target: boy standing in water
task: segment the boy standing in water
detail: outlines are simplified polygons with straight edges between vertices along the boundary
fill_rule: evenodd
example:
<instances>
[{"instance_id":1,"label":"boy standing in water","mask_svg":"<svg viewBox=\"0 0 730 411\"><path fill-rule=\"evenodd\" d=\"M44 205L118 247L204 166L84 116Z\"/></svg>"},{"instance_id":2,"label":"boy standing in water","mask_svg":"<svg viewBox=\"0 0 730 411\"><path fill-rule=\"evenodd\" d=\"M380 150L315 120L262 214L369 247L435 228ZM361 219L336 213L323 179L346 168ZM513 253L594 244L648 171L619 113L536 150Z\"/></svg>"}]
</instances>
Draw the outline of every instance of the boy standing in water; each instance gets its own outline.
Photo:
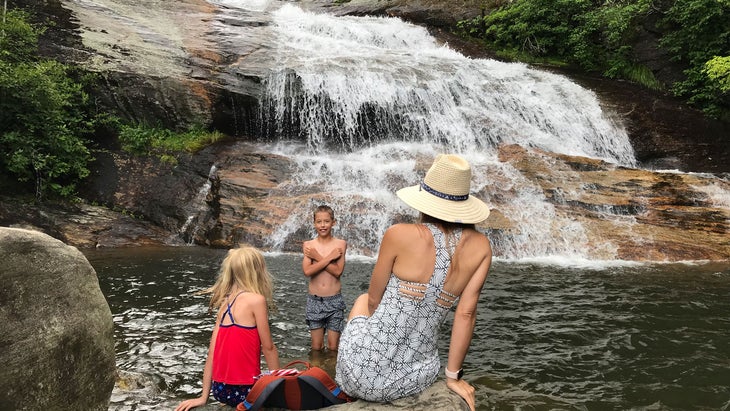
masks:
<instances>
[{"instance_id":1,"label":"boy standing in water","mask_svg":"<svg viewBox=\"0 0 730 411\"><path fill-rule=\"evenodd\" d=\"M317 232L317 238L303 242L303 256L302 268L305 276L309 278L308 294L306 308L306 321L311 334L311 350L323 350L325 330L327 334L327 347L331 350L337 350L339 343L340 334L344 327L344 311L346 307L341 292L341 283L340 279L345 265L346 241L332 236L332 228L336 222L333 209L323 204L314 211L314 226Z\"/></svg>"}]
</instances>

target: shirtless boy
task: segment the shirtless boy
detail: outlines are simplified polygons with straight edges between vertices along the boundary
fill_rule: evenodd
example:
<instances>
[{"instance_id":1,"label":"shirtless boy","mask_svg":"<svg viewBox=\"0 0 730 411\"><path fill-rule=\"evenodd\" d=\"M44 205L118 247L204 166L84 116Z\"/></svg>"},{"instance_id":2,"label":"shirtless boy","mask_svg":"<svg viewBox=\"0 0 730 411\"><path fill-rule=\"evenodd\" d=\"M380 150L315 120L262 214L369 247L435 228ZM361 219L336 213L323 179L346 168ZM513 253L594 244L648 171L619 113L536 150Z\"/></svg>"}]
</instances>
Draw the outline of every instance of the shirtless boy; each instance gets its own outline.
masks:
<instances>
[{"instance_id":1,"label":"shirtless boy","mask_svg":"<svg viewBox=\"0 0 730 411\"><path fill-rule=\"evenodd\" d=\"M311 350L323 350L325 333L327 333L327 347L331 350L337 350L339 343L340 334L344 327L344 311L346 307L341 292L341 284L340 277L343 272L345 264L346 241L332 236L332 229L336 222L333 209L323 204L314 211L314 226L317 232L317 237L303 243L303 256L302 268L305 276L309 278L308 295L306 307L306 321L311 334Z\"/></svg>"}]
</instances>

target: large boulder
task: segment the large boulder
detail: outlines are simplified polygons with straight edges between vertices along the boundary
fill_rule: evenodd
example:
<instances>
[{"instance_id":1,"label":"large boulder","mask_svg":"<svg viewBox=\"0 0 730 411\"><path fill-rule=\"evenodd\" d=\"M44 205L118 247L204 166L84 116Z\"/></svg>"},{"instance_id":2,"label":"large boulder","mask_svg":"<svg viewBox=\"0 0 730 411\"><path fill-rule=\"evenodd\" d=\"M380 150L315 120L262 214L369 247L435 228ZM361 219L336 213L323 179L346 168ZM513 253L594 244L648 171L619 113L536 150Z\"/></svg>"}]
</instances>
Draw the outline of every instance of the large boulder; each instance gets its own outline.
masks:
<instances>
[{"instance_id":1,"label":"large boulder","mask_svg":"<svg viewBox=\"0 0 730 411\"><path fill-rule=\"evenodd\" d=\"M4 262L0 275L0 393L0 410L107 410L115 378L115 359L112 316L109 306L101 292L95 271L81 252L45 234L29 230L0 227L0 260Z\"/></svg>"}]
</instances>

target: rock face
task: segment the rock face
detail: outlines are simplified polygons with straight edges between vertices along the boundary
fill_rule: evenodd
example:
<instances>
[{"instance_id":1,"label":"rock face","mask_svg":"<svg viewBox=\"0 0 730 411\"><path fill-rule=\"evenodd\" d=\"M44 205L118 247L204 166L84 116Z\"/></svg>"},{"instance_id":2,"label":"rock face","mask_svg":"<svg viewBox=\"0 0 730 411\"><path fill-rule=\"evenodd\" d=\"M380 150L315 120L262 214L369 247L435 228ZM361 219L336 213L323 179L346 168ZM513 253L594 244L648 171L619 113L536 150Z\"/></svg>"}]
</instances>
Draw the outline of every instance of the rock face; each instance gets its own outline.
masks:
<instances>
[{"instance_id":1,"label":"rock face","mask_svg":"<svg viewBox=\"0 0 730 411\"><path fill-rule=\"evenodd\" d=\"M199 0L165 0L144 3L113 0L39 2L19 0L15 4L32 4L43 9L57 24L49 33L58 41L46 43L46 52L100 73L106 81L102 99L132 119L175 126L197 123L211 125L241 139L251 138L264 74L271 63L269 39L262 33L270 22L243 11ZM316 187L295 193L287 189L293 164L285 157L259 152L241 142L227 142L179 159L175 166L149 158L133 158L116 151L98 152L94 173L83 193L87 200L106 205L108 209L78 204L59 209L41 207L24 209L0 199L0 224L38 229L78 247L192 243L225 248L241 243L264 245L294 210L306 209L312 196L328 197ZM618 258L640 260L728 259L728 200L724 198L728 179L621 168L583 158L572 158L511 146L501 148L500 159L526 175L563 217L576 219L586 230L593 258ZM676 110L646 90L606 88L604 82L583 78L578 81L597 91L605 105L625 117L637 158L646 168L721 173L730 171L730 140L718 145L705 136L727 136L727 127L704 121L689 109ZM476 48L445 33L456 21L481 13L482 2L352 0L348 2L311 0L296 2L298 6L339 14L396 16L428 26L468 55L479 53ZM487 227L499 251L500 240L518 235L517 224L498 202ZM292 234L281 251L299 251L298 243L310 234L304 231ZM608 239L616 248L602 251L594 239ZM347 211L355 215L368 210L367 200Z\"/></svg>"},{"instance_id":2,"label":"rock face","mask_svg":"<svg viewBox=\"0 0 730 411\"><path fill-rule=\"evenodd\" d=\"M713 198L713 192L719 188L718 194L730 190L730 183L707 175L656 172L618 167L599 160L528 150L515 144L500 148L500 160L512 165L531 181L540 187L558 213L563 213L582 225L591 241L588 247L598 247L595 242L607 240L616 246L617 250L605 250L618 259L636 261L721 260L730 257L730 210L725 202L729 199ZM509 236L509 223L501 232Z\"/></svg>"},{"instance_id":3,"label":"rock face","mask_svg":"<svg viewBox=\"0 0 730 411\"><path fill-rule=\"evenodd\" d=\"M108 208L81 203L29 205L18 199L0 196L0 225L16 228L40 231L73 246L81 248L137 246L166 244L171 245L182 244L182 240L173 231L169 231L157 224L126 211L113 211Z\"/></svg>"},{"instance_id":4,"label":"rock face","mask_svg":"<svg viewBox=\"0 0 730 411\"><path fill-rule=\"evenodd\" d=\"M4 261L0 275L0 362L3 366L0 372L0 410L107 410L115 378L115 361L112 318L110 309L100 290L95 271L78 250L46 235L35 231L0 227L0 260Z\"/></svg>"},{"instance_id":5,"label":"rock face","mask_svg":"<svg viewBox=\"0 0 730 411\"><path fill-rule=\"evenodd\" d=\"M74 0L10 0L10 6L32 7L54 23L43 39L42 48L46 54L62 61L76 64L100 75L103 80L95 97L99 103L118 112L129 120L178 128L201 124L238 137L251 138L260 127L258 120L259 103L266 74L274 63L271 57L271 34L266 31L270 21L256 14L225 6L225 2L209 2L202 0L163 0L143 3L117 0L78 1ZM705 172L730 172L730 142L722 137L730 133L730 125L711 121L667 96L621 82L599 80L576 72L562 72L597 93L625 119L638 160L650 167ZM392 16L425 26L441 41L471 57L489 57L489 53L481 46L453 35L451 31L458 21L472 18L489 12L490 2L471 0L454 1L440 0L304 0L293 2L301 8L341 15L363 15ZM653 69L657 76L670 83L681 70L658 53L656 35L647 27L635 48L638 59ZM284 2L257 2L262 7L275 7Z\"/></svg>"},{"instance_id":6,"label":"rock face","mask_svg":"<svg viewBox=\"0 0 730 411\"><path fill-rule=\"evenodd\" d=\"M315 187L294 194L289 187L293 165L287 157L255 151L248 143L228 142L207 148L198 154L184 159L175 167L147 159L131 159L120 155L107 158L107 167L118 169L119 173L105 173L95 179L88 195L126 210L124 215L99 207L76 205L67 210L38 210L28 206L22 215L10 204L0 201L0 223L14 222L15 226L38 228L79 247L95 247L191 243L223 248L249 243L263 248L295 210L309 209L311 197L327 197ZM585 243L576 244L593 259L617 259L640 261L727 260L730 255L730 211L726 194L730 189L729 181L711 175L663 172L626 168L593 159L549 153L514 145L500 147L499 160L518 170L532 187L537 187L554 209L555 219L547 234L554 239L562 239L566 221L578 223L585 232ZM489 231L496 255L505 255L503 244L512 237L521 235L519 222L509 208L512 197L492 198L493 213L481 228ZM299 252L302 243L311 233L302 228L281 245L281 251ZM370 202L365 201L349 210L348 214L366 213ZM495 185L514 186L517 182L495 175ZM503 195L516 195L522 188L516 187Z\"/></svg>"}]
</instances>

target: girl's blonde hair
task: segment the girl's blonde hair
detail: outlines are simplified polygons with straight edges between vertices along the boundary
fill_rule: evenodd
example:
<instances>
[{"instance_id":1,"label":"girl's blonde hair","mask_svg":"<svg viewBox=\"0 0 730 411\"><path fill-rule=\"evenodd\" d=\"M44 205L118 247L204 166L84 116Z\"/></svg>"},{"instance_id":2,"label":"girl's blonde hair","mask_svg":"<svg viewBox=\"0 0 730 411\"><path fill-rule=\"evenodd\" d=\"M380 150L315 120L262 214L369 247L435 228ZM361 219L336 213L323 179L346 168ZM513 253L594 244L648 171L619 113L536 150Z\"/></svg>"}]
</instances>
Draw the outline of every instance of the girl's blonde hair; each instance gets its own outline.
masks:
<instances>
[{"instance_id":1,"label":"girl's blonde hair","mask_svg":"<svg viewBox=\"0 0 730 411\"><path fill-rule=\"evenodd\" d=\"M271 275L267 269L264 257L256 248L248 246L230 249L222 263L215 285L203 291L211 294L209 309L213 311L218 309L235 287L241 291L255 292L264 296L270 309L275 309L273 298L273 283Z\"/></svg>"}]
</instances>

